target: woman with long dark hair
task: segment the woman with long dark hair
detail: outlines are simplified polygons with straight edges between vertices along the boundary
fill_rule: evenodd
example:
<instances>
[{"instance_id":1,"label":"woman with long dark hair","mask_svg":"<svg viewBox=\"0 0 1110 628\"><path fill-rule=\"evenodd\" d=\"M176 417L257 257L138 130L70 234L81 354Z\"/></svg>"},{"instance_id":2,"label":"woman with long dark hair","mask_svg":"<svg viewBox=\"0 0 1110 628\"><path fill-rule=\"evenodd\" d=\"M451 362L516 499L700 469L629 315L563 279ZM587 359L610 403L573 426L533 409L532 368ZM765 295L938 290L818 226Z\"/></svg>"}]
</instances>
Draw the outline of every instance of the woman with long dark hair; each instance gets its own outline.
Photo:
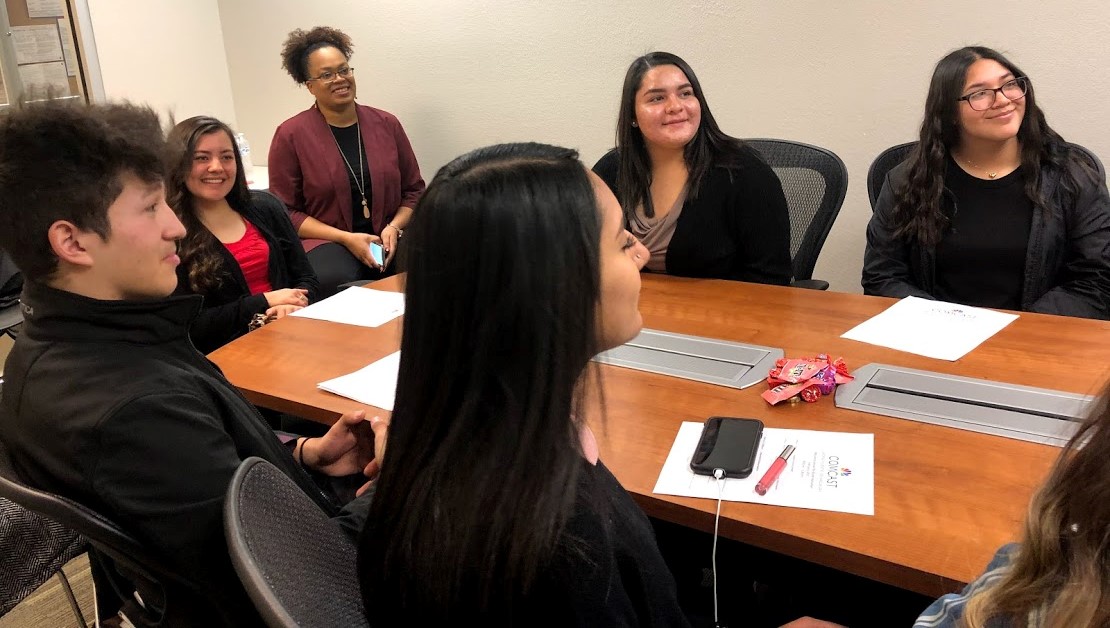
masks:
<instances>
[{"instance_id":1,"label":"woman with long dark hair","mask_svg":"<svg viewBox=\"0 0 1110 628\"><path fill-rule=\"evenodd\" d=\"M779 179L753 148L721 131L711 112L696 75L685 61L671 53L653 52L636 59L626 72L617 124L616 148L601 158L593 168L615 194L624 211L626 227L647 246L652 256L646 270L683 276L716 278L785 285L792 279L789 212Z\"/></svg>"},{"instance_id":2,"label":"woman with long dark hair","mask_svg":"<svg viewBox=\"0 0 1110 628\"><path fill-rule=\"evenodd\" d=\"M382 472L360 546L360 569L367 610L374 625L434 625L438 623L493 625L682 624L673 579L659 554L649 522L597 457L597 447L585 422L584 398L590 357L635 337L642 325L638 308L639 270L648 253L622 227L619 209L611 195L600 213L591 179L574 151L533 143L482 148L444 166L430 185L406 237L406 311L395 405Z\"/></svg>"},{"instance_id":3,"label":"woman with long dark hair","mask_svg":"<svg viewBox=\"0 0 1110 628\"><path fill-rule=\"evenodd\" d=\"M268 160L270 190L285 203L312 265L320 279L322 296L331 296L343 282L377 279L390 272L392 261L424 185L412 147L397 117L385 111L357 103L355 71L349 62L354 48L350 37L336 28L316 27L309 30L296 29L288 35L281 52L283 67L298 84L304 85L314 99L313 106L278 125L271 143ZM373 258L370 244L381 244L386 256L381 261Z\"/></svg>"},{"instance_id":4,"label":"woman with long dark hair","mask_svg":"<svg viewBox=\"0 0 1110 628\"><path fill-rule=\"evenodd\" d=\"M598 446L586 422L586 398L602 399L600 376L589 366L593 355L628 341L640 331L639 272L650 254L623 226L620 207L604 183L586 170L573 150L538 144L507 144L480 149L446 164L434 178L416 213L406 249L406 308L394 410L376 491L359 546L359 573L371 625L592 626L689 626L677 602L675 582L659 551L650 522L598 457ZM835 624L804 618L788 624L792 628L835 628Z\"/></svg>"},{"instance_id":5,"label":"woman with long dark hair","mask_svg":"<svg viewBox=\"0 0 1110 628\"><path fill-rule=\"evenodd\" d=\"M246 333L256 314L278 319L316 300L317 279L281 202L266 192L249 190L231 128L213 117L197 116L178 123L169 133L169 149L178 159L167 180L167 202L178 213L188 232L180 244L177 294L204 294L203 308L189 331L197 349L207 353Z\"/></svg>"},{"instance_id":6,"label":"woman with long dark hair","mask_svg":"<svg viewBox=\"0 0 1110 628\"><path fill-rule=\"evenodd\" d=\"M891 170L883 186L868 228L862 283L865 293L893 297L915 296L980 306L1103 319L1110 318L1110 198L1091 161L1050 128L1037 104L1033 82L1022 70L996 51L982 47L965 47L948 54L934 67L918 143L905 162Z\"/></svg>"},{"instance_id":7,"label":"woman with long dark hair","mask_svg":"<svg viewBox=\"0 0 1110 628\"><path fill-rule=\"evenodd\" d=\"M1000 549L984 574L961 593L944 596L927 609L915 624L915 628L992 628L996 626L1019 626L1031 628L1104 628L1110 625L1110 388L1108 384L1091 415L1064 449L1047 481L1034 495L1025 524L1024 538L1020 544L1011 544Z\"/></svg>"}]
</instances>

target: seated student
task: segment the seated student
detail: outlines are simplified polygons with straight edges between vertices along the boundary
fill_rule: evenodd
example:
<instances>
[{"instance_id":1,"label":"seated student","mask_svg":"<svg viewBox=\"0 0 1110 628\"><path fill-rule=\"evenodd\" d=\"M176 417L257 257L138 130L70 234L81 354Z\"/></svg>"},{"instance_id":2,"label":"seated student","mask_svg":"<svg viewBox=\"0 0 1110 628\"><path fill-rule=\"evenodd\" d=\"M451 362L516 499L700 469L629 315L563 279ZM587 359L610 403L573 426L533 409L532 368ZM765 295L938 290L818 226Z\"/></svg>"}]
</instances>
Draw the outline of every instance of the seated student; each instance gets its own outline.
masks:
<instances>
[{"instance_id":1,"label":"seated student","mask_svg":"<svg viewBox=\"0 0 1110 628\"><path fill-rule=\"evenodd\" d=\"M1103 319L1110 319L1110 202L1105 184L1090 163L1047 125L1029 77L1003 56L987 47L965 47L948 54L936 64L929 88L919 143L904 163L892 169L884 183L868 227L862 284L866 294L896 297L915 296L978 306Z\"/></svg>"},{"instance_id":2,"label":"seated student","mask_svg":"<svg viewBox=\"0 0 1110 628\"><path fill-rule=\"evenodd\" d=\"M199 115L177 124L169 134L169 149L178 162L169 166L167 202L176 211L188 231L179 246L178 284L176 294L203 294L203 307L189 331L198 350L207 353L246 333L256 315L261 314L276 320L314 301L319 284L281 202L268 193L249 190L231 128L214 118Z\"/></svg>"},{"instance_id":3,"label":"seated student","mask_svg":"<svg viewBox=\"0 0 1110 628\"><path fill-rule=\"evenodd\" d=\"M359 549L360 578L371 625L686 626L688 621L678 606L675 583L659 551L649 521L599 458L596 441L586 422L588 392L601 382L588 367L592 355L628 341L640 331L639 272L649 254L623 226L619 204L602 182L583 167L573 150L537 144L511 144L478 149L441 168L415 214L406 249L406 318L401 341L401 360L389 444ZM829 626L811 619L794 625Z\"/></svg>"},{"instance_id":4,"label":"seated student","mask_svg":"<svg viewBox=\"0 0 1110 628\"><path fill-rule=\"evenodd\" d=\"M945 595L930 606L915 623L915 628L998 628L1005 627L1052 628L1104 628L1110 625L1110 389L1110 384L1104 389L1096 408L1063 450L1046 482L1034 495L1025 524L1024 538L1021 543L1004 546L999 550L983 575L958 594Z\"/></svg>"},{"instance_id":5,"label":"seated student","mask_svg":"<svg viewBox=\"0 0 1110 628\"><path fill-rule=\"evenodd\" d=\"M243 458L259 455L279 468L351 532L361 527L367 495L341 511L316 485L305 469L336 477L363 472L373 455L369 422L358 412L342 416L323 438L295 440L293 449L283 445L239 392L191 345L186 331L200 309L200 296L170 296L177 284L177 245L186 231L164 198L164 140L157 115L148 108L122 104L77 107L50 102L0 116L0 243L24 273L24 326L4 365L5 384L0 407L0 437L21 477L29 484L73 499L112 519L143 542L181 576L204 587L200 597L171 585L168 591L133 579L142 603L125 591L128 617L165 612L166 625L256 625L261 622L231 566L223 533L223 502L228 483Z\"/></svg>"},{"instance_id":6,"label":"seated student","mask_svg":"<svg viewBox=\"0 0 1110 628\"><path fill-rule=\"evenodd\" d=\"M313 106L279 125L272 140L268 158L270 190L285 203L321 283L322 297L331 296L339 284L361 279L376 279L386 273L424 186L419 167L406 134L395 115L356 102L355 70L348 64L354 47L349 36L334 28L317 27L307 31L298 29L290 33L282 48L282 65L296 83L304 85L315 100ZM387 253L383 268L371 257L369 243L379 241Z\"/></svg>"},{"instance_id":7,"label":"seated student","mask_svg":"<svg viewBox=\"0 0 1110 628\"><path fill-rule=\"evenodd\" d=\"M650 251L649 271L692 277L705 277L784 285L791 281L790 226L787 204L779 179L753 148L719 130L694 71L677 55L654 51L635 60L626 72L617 124L617 147L599 160L592 169L608 184L623 208L625 225Z\"/></svg>"}]
</instances>

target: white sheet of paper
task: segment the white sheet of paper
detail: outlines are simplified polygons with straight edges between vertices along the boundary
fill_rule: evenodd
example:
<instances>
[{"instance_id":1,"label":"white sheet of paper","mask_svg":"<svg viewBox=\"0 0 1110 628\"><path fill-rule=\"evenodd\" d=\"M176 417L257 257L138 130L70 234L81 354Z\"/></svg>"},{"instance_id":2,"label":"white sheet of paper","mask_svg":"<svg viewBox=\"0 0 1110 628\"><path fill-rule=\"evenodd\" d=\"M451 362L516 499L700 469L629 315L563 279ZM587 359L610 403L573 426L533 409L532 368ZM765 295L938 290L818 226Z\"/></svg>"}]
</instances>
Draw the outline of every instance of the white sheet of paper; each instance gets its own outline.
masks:
<instances>
[{"instance_id":1,"label":"white sheet of paper","mask_svg":"<svg viewBox=\"0 0 1110 628\"><path fill-rule=\"evenodd\" d=\"M35 87L40 89L53 88L51 95L55 97L69 95L70 91L69 81L64 62L59 61L50 63L41 63L19 66L20 76L25 90Z\"/></svg>"},{"instance_id":2,"label":"white sheet of paper","mask_svg":"<svg viewBox=\"0 0 1110 628\"><path fill-rule=\"evenodd\" d=\"M954 361L962 357L1018 318L1019 315L940 301L935 301L911 296L902 299L886 310L844 333L841 337L933 358Z\"/></svg>"},{"instance_id":3,"label":"white sheet of paper","mask_svg":"<svg viewBox=\"0 0 1110 628\"><path fill-rule=\"evenodd\" d=\"M874 436L868 434L765 428L752 474L747 478L729 478L724 481L723 500L869 515L874 515ZM695 474L690 468L690 462L701 435L703 423L683 421L653 492L660 494L717 499L719 489L715 478ZM794 445L796 450L781 474L766 495L760 496L754 490L755 486L786 445Z\"/></svg>"},{"instance_id":4,"label":"white sheet of paper","mask_svg":"<svg viewBox=\"0 0 1110 628\"><path fill-rule=\"evenodd\" d=\"M26 0L26 4L29 17L36 18L60 16L64 16L65 14L63 7L64 0Z\"/></svg>"},{"instance_id":5,"label":"white sheet of paper","mask_svg":"<svg viewBox=\"0 0 1110 628\"><path fill-rule=\"evenodd\" d=\"M21 65L26 64L59 61L63 61L63 50L58 30L56 25L35 25L33 26L14 26L10 28L17 64Z\"/></svg>"},{"instance_id":6,"label":"white sheet of paper","mask_svg":"<svg viewBox=\"0 0 1110 628\"><path fill-rule=\"evenodd\" d=\"M344 290L330 297L292 313L291 316L322 320L366 327L377 327L404 314L404 297L403 293L353 287Z\"/></svg>"},{"instance_id":7,"label":"white sheet of paper","mask_svg":"<svg viewBox=\"0 0 1110 628\"><path fill-rule=\"evenodd\" d=\"M79 64L77 60L76 49L72 33L67 20L60 18L56 21L59 34L68 76L77 76Z\"/></svg>"},{"instance_id":8,"label":"white sheet of paper","mask_svg":"<svg viewBox=\"0 0 1110 628\"><path fill-rule=\"evenodd\" d=\"M319 383L317 388L389 411L393 409L399 365L400 351L397 351L355 372Z\"/></svg>"}]
</instances>

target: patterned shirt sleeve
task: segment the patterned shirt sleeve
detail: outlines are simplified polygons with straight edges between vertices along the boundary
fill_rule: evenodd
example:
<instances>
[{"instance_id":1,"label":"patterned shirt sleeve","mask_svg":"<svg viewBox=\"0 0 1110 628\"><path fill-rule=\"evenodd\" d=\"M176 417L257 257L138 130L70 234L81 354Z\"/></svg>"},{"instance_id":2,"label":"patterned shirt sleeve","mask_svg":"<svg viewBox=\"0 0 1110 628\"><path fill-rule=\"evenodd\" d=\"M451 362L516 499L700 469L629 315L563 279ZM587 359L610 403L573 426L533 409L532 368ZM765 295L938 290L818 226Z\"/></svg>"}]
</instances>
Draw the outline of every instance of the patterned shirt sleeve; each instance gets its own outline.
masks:
<instances>
[{"instance_id":1,"label":"patterned shirt sleeve","mask_svg":"<svg viewBox=\"0 0 1110 628\"><path fill-rule=\"evenodd\" d=\"M1009 571L1011 559L1018 548L1018 544L1008 544L999 549L981 576L969 584L959 593L946 594L935 601L924 611L914 624L914 628L957 628L962 617L968 600L977 593L994 585Z\"/></svg>"}]
</instances>

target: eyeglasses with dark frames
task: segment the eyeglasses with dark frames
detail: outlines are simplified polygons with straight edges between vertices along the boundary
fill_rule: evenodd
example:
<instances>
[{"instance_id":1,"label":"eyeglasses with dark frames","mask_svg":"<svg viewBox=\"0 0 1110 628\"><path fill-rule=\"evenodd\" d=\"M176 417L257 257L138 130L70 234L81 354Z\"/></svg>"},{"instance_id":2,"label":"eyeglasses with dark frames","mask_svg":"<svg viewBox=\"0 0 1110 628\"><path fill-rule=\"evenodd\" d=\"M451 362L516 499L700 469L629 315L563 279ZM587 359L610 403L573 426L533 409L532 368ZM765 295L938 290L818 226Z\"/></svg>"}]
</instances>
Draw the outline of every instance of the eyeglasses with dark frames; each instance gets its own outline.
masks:
<instances>
[{"instance_id":1,"label":"eyeglasses with dark frames","mask_svg":"<svg viewBox=\"0 0 1110 628\"><path fill-rule=\"evenodd\" d=\"M308 78L305 82L310 82L316 80L323 82L325 84L329 84L341 77L345 79L350 77L355 69L349 66L343 66L334 72L326 71L315 77Z\"/></svg>"},{"instance_id":2,"label":"eyeglasses with dark frames","mask_svg":"<svg viewBox=\"0 0 1110 628\"><path fill-rule=\"evenodd\" d=\"M1027 77L1016 77L995 88L981 89L960 97L956 101L966 101L971 108L976 111L985 111L993 106L997 98L997 93L1002 93L1008 100L1015 101L1023 99L1028 90L1029 83Z\"/></svg>"}]
</instances>

